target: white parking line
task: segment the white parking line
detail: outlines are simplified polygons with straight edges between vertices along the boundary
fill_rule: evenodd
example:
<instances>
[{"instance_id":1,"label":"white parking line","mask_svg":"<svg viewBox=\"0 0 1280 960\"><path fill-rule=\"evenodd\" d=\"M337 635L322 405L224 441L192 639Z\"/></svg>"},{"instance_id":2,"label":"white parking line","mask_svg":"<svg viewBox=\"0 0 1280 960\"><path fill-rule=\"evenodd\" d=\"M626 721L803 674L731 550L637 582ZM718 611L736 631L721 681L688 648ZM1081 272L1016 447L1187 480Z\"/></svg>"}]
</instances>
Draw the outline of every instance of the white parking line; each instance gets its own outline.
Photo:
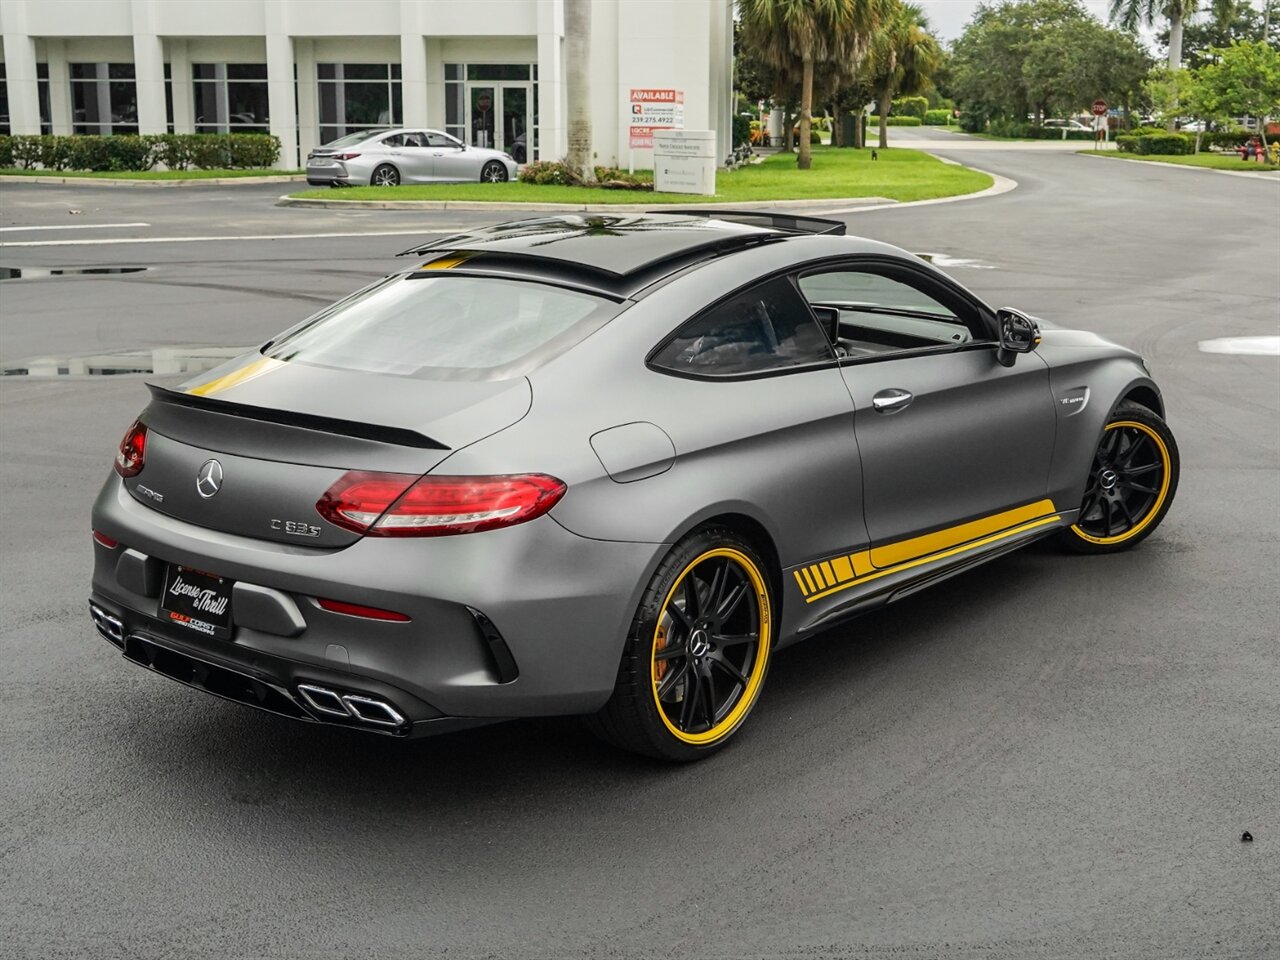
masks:
<instances>
[{"instance_id":1,"label":"white parking line","mask_svg":"<svg viewBox=\"0 0 1280 960\"><path fill-rule=\"evenodd\" d=\"M294 240L388 236L424 236L441 235L459 232L455 230L413 230L337 232L300 234L227 236L147 237L119 238L76 240L21 241L0 242L0 248L128 244L151 243L171 243Z\"/></svg>"},{"instance_id":2,"label":"white parking line","mask_svg":"<svg viewBox=\"0 0 1280 960\"><path fill-rule=\"evenodd\" d=\"M1267 356L1280 356L1280 336L1256 336L1254 337L1232 337L1201 341L1197 345L1202 352L1224 354Z\"/></svg>"},{"instance_id":3,"label":"white parking line","mask_svg":"<svg viewBox=\"0 0 1280 960\"><path fill-rule=\"evenodd\" d=\"M0 227L0 232L17 232L53 230L124 228L148 227L152 225L145 222L134 222L130 223L96 224L81 224L25 226Z\"/></svg>"}]
</instances>

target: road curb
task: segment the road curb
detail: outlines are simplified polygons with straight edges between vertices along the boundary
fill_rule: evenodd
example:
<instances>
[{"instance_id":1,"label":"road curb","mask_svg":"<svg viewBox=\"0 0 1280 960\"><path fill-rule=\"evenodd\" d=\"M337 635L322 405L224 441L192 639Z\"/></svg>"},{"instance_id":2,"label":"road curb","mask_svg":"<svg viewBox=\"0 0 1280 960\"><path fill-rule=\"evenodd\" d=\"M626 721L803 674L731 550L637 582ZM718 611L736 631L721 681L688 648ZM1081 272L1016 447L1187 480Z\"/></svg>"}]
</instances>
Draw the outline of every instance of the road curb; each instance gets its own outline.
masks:
<instances>
[{"instance_id":1,"label":"road curb","mask_svg":"<svg viewBox=\"0 0 1280 960\"><path fill-rule=\"evenodd\" d=\"M0 183L30 183L50 185L82 185L112 187L170 188L196 186L243 185L297 182L305 182L305 175L281 175L242 177L199 178L168 180L149 180L106 178L0 175Z\"/></svg>"},{"instance_id":2,"label":"road curb","mask_svg":"<svg viewBox=\"0 0 1280 960\"><path fill-rule=\"evenodd\" d=\"M471 201L405 200L328 200L292 197L283 194L276 202L275 206L338 209L383 209L387 210L464 211L516 210L536 212L577 212L596 213L619 212L652 212L663 205L654 203L612 204L535 203ZM707 206L738 210L809 209L818 205L835 204L882 207L887 205L898 206L899 202L880 197L843 198L742 202L726 201L703 201L691 196L689 205L701 207Z\"/></svg>"},{"instance_id":3,"label":"road curb","mask_svg":"<svg viewBox=\"0 0 1280 960\"><path fill-rule=\"evenodd\" d=\"M1117 160L1125 162L1143 164L1156 164L1161 168L1213 173L1272 182L1280 182L1280 171L1259 172L1224 170L1206 167L1166 163L1158 161L1148 161L1136 160L1112 154L1096 154L1089 152L1078 152L1077 156Z\"/></svg>"}]
</instances>

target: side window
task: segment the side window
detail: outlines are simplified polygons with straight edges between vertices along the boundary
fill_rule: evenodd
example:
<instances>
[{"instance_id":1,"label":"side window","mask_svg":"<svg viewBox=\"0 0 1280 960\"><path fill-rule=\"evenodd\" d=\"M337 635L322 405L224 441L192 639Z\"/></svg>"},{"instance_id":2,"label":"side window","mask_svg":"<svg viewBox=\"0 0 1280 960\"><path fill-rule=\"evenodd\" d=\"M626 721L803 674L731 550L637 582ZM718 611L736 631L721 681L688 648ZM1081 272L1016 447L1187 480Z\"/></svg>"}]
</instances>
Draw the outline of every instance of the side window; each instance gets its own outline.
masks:
<instances>
[{"instance_id":1,"label":"side window","mask_svg":"<svg viewBox=\"0 0 1280 960\"><path fill-rule=\"evenodd\" d=\"M407 132L403 134L403 146L407 148L420 148L424 146L423 134L416 132Z\"/></svg>"},{"instance_id":2,"label":"side window","mask_svg":"<svg viewBox=\"0 0 1280 960\"><path fill-rule=\"evenodd\" d=\"M913 283L879 272L846 268L808 274L799 279L799 287L821 322L838 355L842 357L869 357L943 345L968 343L985 336L980 319L967 304L932 295Z\"/></svg>"},{"instance_id":3,"label":"side window","mask_svg":"<svg viewBox=\"0 0 1280 960\"><path fill-rule=\"evenodd\" d=\"M686 323L652 359L653 366L674 372L712 377L748 374L813 364L833 359L832 348L792 283L786 278L777 278L738 294Z\"/></svg>"},{"instance_id":4,"label":"side window","mask_svg":"<svg viewBox=\"0 0 1280 960\"><path fill-rule=\"evenodd\" d=\"M403 146L404 140L403 136L399 134L395 134L383 138L380 142L384 147L398 147Z\"/></svg>"},{"instance_id":5,"label":"side window","mask_svg":"<svg viewBox=\"0 0 1280 960\"><path fill-rule=\"evenodd\" d=\"M451 138L439 133L426 133L427 146L433 148L441 148L456 147L458 142Z\"/></svg>"}]
</instances>

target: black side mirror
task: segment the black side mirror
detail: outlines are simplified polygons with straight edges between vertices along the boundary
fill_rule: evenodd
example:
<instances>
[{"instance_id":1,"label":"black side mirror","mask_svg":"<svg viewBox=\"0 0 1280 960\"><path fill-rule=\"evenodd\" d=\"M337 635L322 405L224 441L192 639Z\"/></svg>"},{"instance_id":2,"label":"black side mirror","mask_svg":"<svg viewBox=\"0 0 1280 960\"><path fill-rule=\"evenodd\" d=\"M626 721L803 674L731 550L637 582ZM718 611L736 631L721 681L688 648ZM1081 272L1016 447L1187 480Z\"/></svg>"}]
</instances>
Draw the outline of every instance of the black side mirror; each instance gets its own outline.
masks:
<instances>
[{"instance_id":1,"label":"black side mirror","mask_svg":"<svg viewBox=\"0 0 1280 960\"><path fill-rule=\"evenodd\" d=\"M1012 366L1018 354L1030 353L1036 349L1041 339L1038 324L1030 317L1016 310L1009 308L1001 308L997 313L997 322L999 329L999 347L996 360L1005 366Z\"/></svg>"}]
</instances>

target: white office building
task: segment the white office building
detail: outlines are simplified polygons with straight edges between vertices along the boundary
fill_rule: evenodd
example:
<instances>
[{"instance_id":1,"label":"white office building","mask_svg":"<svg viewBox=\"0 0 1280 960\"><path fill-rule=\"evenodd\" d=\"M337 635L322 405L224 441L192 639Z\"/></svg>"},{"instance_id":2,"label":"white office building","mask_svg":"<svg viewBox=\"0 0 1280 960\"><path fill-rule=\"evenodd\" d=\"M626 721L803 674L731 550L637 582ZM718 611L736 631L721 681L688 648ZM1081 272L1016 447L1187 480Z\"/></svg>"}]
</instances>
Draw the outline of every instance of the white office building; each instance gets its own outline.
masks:
<instances>
[{"instance_id":1,"label":"white office building","mask_svg":"<svg viewBox=\"0 0 1280 960\"><path fill-rule=\"evenodd\" d=\"M522 159L558 159L567 147L565 0L0 0L3 61L0 65L0 134L271 132L282 141L281 165L297 165L312 147L365 127L400 124L440 128L474 145L502 148ZM593 131L597 163L648 166L650 151L631 147L631 89L675 90L683 97L683 127L714 130L725 154L731 125L732 0L592 0L590 44Z\"/></svg>"}]
</instances>

